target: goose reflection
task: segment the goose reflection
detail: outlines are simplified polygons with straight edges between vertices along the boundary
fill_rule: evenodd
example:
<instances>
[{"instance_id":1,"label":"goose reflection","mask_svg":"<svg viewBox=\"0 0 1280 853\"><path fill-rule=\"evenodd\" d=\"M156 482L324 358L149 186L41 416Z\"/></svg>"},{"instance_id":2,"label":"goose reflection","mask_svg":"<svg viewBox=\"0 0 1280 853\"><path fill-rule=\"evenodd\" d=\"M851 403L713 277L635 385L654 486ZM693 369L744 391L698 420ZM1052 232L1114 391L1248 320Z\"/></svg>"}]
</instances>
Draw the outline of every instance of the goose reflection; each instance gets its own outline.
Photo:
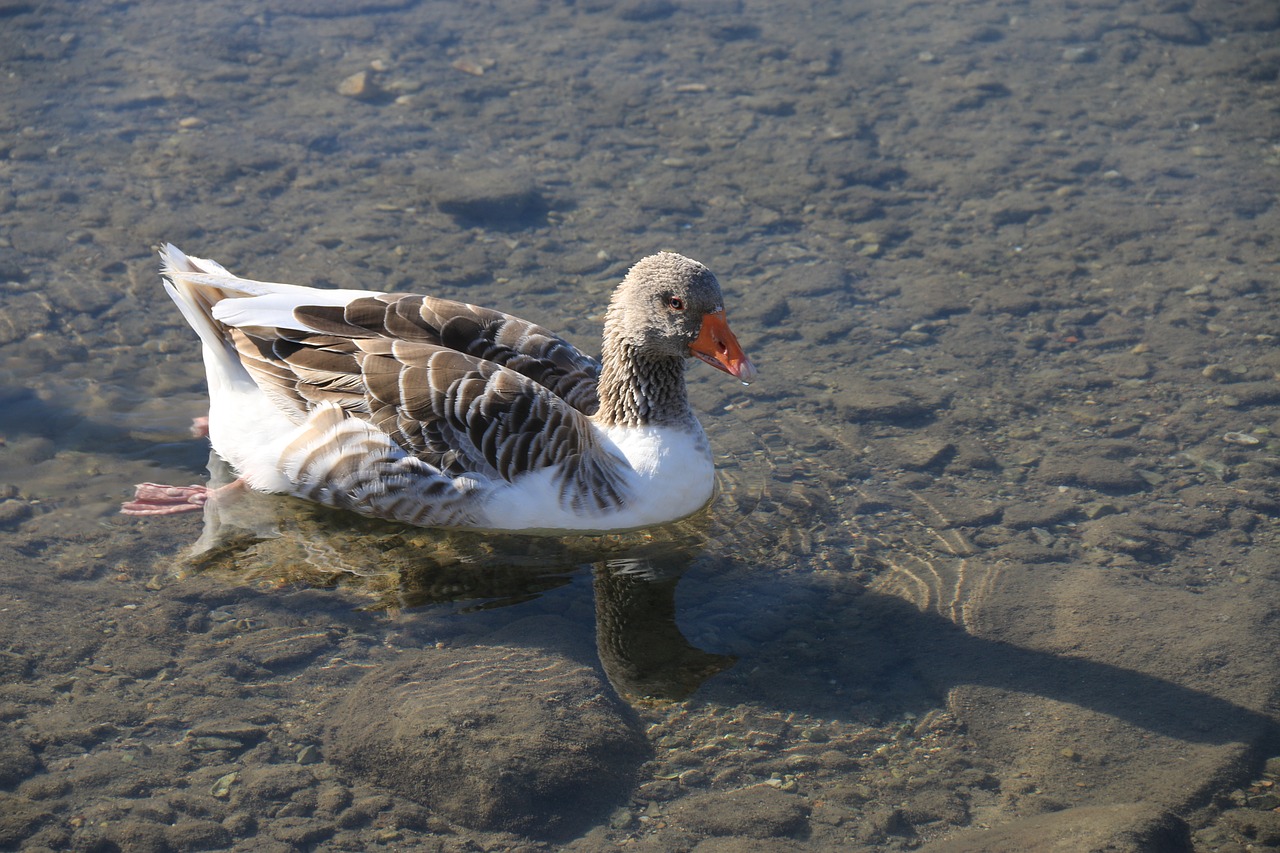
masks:
<instances>
[{"instance_id":1,"label":"goose reflection","mask_svg":"<svg viewBox=\"0 0 1280 853\"><path fill-rule=\"evenodd\" d=\"M595 646L601 668L617 693L628 701L685 699L709 678L731 667L737 658L696 648L682 633L676 619L676 589L684 573L701 555L705 540L698 519L665 528L602 536L538 537L458 531L420 530L335 512L279 497L239 491L212 499L204 506L203 531L183 560L179 570L224 573L232 583L275 586L343 587L366 599L365 609L401 611L456 604L461 612L485 611L529 602L588 573L594 590ZM225 462L210 454L211 489L234 479Z\"/></svg>"}]
</instances>

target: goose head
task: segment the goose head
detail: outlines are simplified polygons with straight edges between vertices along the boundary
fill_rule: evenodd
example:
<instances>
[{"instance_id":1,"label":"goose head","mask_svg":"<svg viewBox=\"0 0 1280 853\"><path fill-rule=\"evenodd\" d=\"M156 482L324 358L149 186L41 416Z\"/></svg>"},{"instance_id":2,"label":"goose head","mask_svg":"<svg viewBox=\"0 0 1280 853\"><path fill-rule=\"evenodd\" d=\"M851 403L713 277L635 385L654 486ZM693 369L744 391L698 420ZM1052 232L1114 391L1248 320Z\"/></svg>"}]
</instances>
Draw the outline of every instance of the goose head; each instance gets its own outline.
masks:
<instances>
[{"instance_id":1,"label":"goose head","mask_svg":"<svg viewBox=\"0 0 1280 853\"><path fill-rule=\"evenodd\" d=\"M623 346L638 354L654 357L697 358L737 378L746 385L756 377L756 369L742 349L727 322L720 286L714 275L702 264L676 253L661 252L642 259L632 267L613 295L606 317L604 343Z\"/></svg>"}]
</instances>

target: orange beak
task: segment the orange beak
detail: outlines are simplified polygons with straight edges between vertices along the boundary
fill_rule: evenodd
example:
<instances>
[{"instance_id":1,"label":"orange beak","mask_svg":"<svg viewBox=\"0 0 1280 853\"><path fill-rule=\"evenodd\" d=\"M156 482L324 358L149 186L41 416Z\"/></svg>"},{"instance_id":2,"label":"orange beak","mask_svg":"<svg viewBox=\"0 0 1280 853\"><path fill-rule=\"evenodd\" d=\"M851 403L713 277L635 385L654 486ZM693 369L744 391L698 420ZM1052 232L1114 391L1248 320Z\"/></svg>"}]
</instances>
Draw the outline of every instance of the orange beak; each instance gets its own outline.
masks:
<instances>
[{"instance_id":1,"label":"orange beak","mask_svg":"<svg viewBox=\"0 0 1280 853\"><path fill-rule=\"evenodd\" d=\"M705 315L702 321L698 338L690 344L691 354L707 363L736 377L744 384L748 384L756 378L757 371L740 346L729 326L723 308Z\"/></svg>"}]
</instances>

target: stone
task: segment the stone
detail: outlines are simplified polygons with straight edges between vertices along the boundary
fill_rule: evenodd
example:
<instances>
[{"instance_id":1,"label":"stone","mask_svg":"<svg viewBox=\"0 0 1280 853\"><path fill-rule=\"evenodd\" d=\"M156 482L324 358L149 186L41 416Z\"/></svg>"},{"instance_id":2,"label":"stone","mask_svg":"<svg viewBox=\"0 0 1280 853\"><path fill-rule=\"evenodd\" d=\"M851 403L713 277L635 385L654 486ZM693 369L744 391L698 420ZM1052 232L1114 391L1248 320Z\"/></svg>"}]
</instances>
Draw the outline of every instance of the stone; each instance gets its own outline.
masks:
<instances>
[{"instance_id":1,"label":"stone","mask_svg":"<svg viewBox=\"0 0 1280 853\"><path fill-rule=\"evenodd\" d=\"M941 518L943 525L948 528L961 527L980 527L1000 522L1004 510L1002 506L989 500L984 500L977 498L960 498L927 496L925 498Z\"/></svg>"},{"instance_id":2,"label":"stone","mask_svg":"<svg viewBox=\"0 0 1280 853\"><path fill-rule=\"evenodd\" d=\"M12 528L21 524L35 514L35 510L32 510L31 504L26 501L14 500L10 501L0 501L0 528Z\"/></svg>"},{"instance_id":3,"label":"stone","mask_svg":"<svg viewBox=\"0 0 1280 853\"><path fill-rule=\"evenodd\" d=\"M0 849L16 849L21 841L33 833L40 825L53 822L54 816L52 811L25 798L0 793Z\"/></svg>"},{"instance_id":4,"label":"stone","mask_svg":"<svg viewBox=\"0 0 1280 853\"><path fill-rule=\"evenodd\" d=\"M1080 507L1072 502L1040 502L1031 501L1012 503L1003 511L1003 522L1008 526L1015 529L1042 528L1049 527L1071 518L1080 513Z\"/></svg>"},{"instance_id":5,"label":"stone","mask_svg":"<svg viewBox=\"0 0 1280 853\"><path fill-rule=\"evenodd\" d=\"M1077 807L1026 818L990 830L972 830L920 848L921 853L1022 853L1029 850L1111 850L1129 853L1189 853L1192 849L1187 826L1181 819L1143 804L1116 804Z\"/></svg>"},{"instance_id":6,"label":"stone","mask_svg":"<svg viewBox=\"0 0 1280 853\"><path fill-rule=\"evenodd\" d=\"M282 627L269 627L239 635L235 649L243 658L266 669L278 671L307 663L321 652L331 647L336 638L328 632L304 628Z\"/></svg>"},{"instance_id":7,"label":"stone","mask_svg":"<svg viewBox=\"0 0 1280 853\"><path fill-rule=\"evenodd\" d=\"M295 764L289 765L269 765L247 768L241 772L240 782L236 790L236 803L242 803L247 800L255 802L285 802L296 792L313 784L315 779L310 770Z\"/></svg>"},{"instance_id":8,"label":"stone","mask_svg":"<svg viewBox=\"0 0 1280 853\"><path fill-rule=\"evenodd\" d=\"M35 293L10 293L5 296L5 311L0 317L0 345L26 339L49 326L52 320L52 314L49 309L47 300Z\"/></svg>"},{"instance_id":9,"label":"stone","mask_svg":"<svg viewBox=\"0 0 1280 853\"><path fill-rule=\"evenodd\" d=\"M1258 844L1270 847L1280 845L1280 815L1273 811L1248 808L1235 808L1223 812L1221 822L1235 832Z\"/></svg>"},{"instance_id":10,"label":"stone","mask_svg":"<svg viewBox=\"0 0 1280 853\"><path fill-rule=\"evenodd\" d=\"M318 843L325 840L334 834L334 827L330 822L295 817L278 819L272 824L270 832L275 839L290 845L292 849L311 849Z\"/></svg>"},{"instance_id":11,"label":"stone","mask_svg":"<svg viewBox=\"0 0 1280 853\"><path fill-rule=\"evenodd\" d=\"M686 798L673 809L672 815L689 829L709 835L722 836L736 835L759 839L802 836L807 828L809 812L807 802L798 796L766 786L756 786L733 791L696 794Z\"/></svg>"},{"instance_id":12,"label":"stone","mask_svg":"<svg viewBox=\"0 0 1280 853\"><path fill-rule=\"evenodd\" d=\"M1153 36L1167 42L1185 45L1202 45L1208 43L1208 38L1203 27L1195 20L1184 14L1171 13L1173 14L1156 14L1143 16L1137 20L1138 27Z\"/></svg>"},{"instance_id":13,"label":"stone","mask_svg":"<svg viewBox=\"0 0 1280 853\"><path fill-rule=\"evenodd\" d=\"M956 826L967 824L969 817L968 809L962 797L951 791L938 788L927 788L913 794L902 807L903 817L913 826L940 821Z\"/></svg>"},{"instance_id":14,"label":"stone","mask_svg":"<svg viewBox=\"0 0 1280 853\"><path fill-rule=\"evenodd\" d=\"M17 733L9 729L0 729L0 788L10 788L35 773L40 767L39 761L29 744Z\"/></svg>"},{"instance_id":15,"label":"stone","mask_svg":"<svg viewBox=\"0 0 1280 853\"><path fill-rule=\"evenodd\" d=\"M920 320L934 319L967 313L971 310L970 299L954 279L941 276L921 276L901 283L903 302L911 307L914 317Z\"/></svg>"},{"instance_id":16,"label":"stone","mask_svg":"<svg viewBox=\"0 0 1280 853\"><path fill-rule=\"evenodd\" d=\"M1125 353L1116 356L1101 360L1100 363L1111 376L1120 379L1146 379L1152 374L1154 369L1151 361L1139 355Z\"/></svg>"},{"instance_id":17,"label":"stone","mask_svg":"<svg viewBox=\"0 0 1280 853\"><path fill-rule=\"evenodd\" d=\"M11 258L0 259L0 282L7 282L20 283L26 281L28 277L27 274L20 264Z\"/></svg>"},{"instance_id":18,"label":"stone","mask_svg":"<svg viewBox=\"0 0 1280 853\"><path fill-rule=\"evenodd\" d=\"M921 436L884 442L876 448L885 463L917 472L945 464L954 454L956 448L949 440L928 436ZM967 511L961 512L957 506L957 515L968 515Z\"/></svg>"},{"instance_id":19,"label":"stone","mask_svg":"<svg viewBox=\"0 0 1280 853\"><path fill-rule=\"evenodd\" d=\"M370 71L364 70L351 75L342 80L337 87L338 93L346 97L368 102L378 101L386 98L386 93L378 83L374 74Z\"/></svg>"},{"instance_id":20,"label":"stone","mask_svg":"<svg viewBox=\"0 0 1280 853\"><path fill-rule=\"evenodd\" d=\"M430 173L424 180L428 196L440 211L466 224L505 228L533 225L544 220L549 206L531 179L520 173L494 167Z\"/></svg>"},{"instance_id":21,"label":"stone","mask_svg":"<svg viewBox=\"0 0 1280 853\"><path fill-rule=\"evenodd\" d=\"M979 441L962 439L955 442L955 454L948 466L948 471L959 472L974 470L997 470L1001 467L995 457Z\"/></svg>"},{"instance_id":22,"label":"stone","mask_svg":"<svg viewBox=\"0 0 1280 853\"><path fill-rule=\"evenodd\" d=\"M947 401L942 399L928 399L911 395L899 388L891 390L887 383L870 382L853 378L835 392L834 399L836 407L846 419L853 422L896 421L909 421L926 417L939 408L945 408Z\"/></svg>"},{"instance_id":23,"label":"stone","mask_svg":"<svg viewBox=\"0 0 1280 853\"><path fill-rule=\"evenodd\" d=\"M213 850L231 846L231 834L219 823L207 820L184 820L166 828L166 838L168 845L172 848L185 851Z\"/></svg>"},{"instance_id":24,"label":"stone","mask_svg":"<svg viewBox=\"0 0 1280 853\"><path fill-rule=\"evenodd\" d=\"M704 839L693 848L693 853L800 853L811 848L804 843L787 839L761 839L738 836L722 836Z\"/></svg>"},{"instance_id":25,"label":"stone","mask_svg":"<svg viewBox=\"0 0 1280 853\"><path fill-rule=\"evenodd\" d=\"M348 776L395 791L466 827L490 831L507 831L551 839L567 838L617 805L632 788L637 767L647 757L648 747L630 711L617 701L595 670L561 655L536 649L493 646L428 651L371 673L355 685L327 731L325 753Z\"/></svg>"},{"instance_id":26,"label":"stone","mask_svg":"<svg viewBox=\"0 0 1280 853\"><path fill-rule=\"evenodd\" d=\"M1122 462L1101 456L1088 455L1076 456L1060 455L1045 458L1040 467L1041 473L1051 483L1080 486L1106 493L1127 493L1145 489L1148 484L1137 471Z\"/></svg>"},{"instance_id":27,"label":"stone","mask_svg":"<svg viewBox=\"0 0 1280 853\"><path fill-rule=\"evenodd\" d=\"M1231 396L1235 398L1234 408L1250 408L1258 406L1275 404L1280 401L1280 387L1274 382L1251 382L1236 383L1230 388Z\"/></svg>"},{"instance_id":28,"label":"stone","mask_svg":"<svg viewBox=\"0 0 1280 853\"><path fill-rule=\"evenodd\" d=\"M623 0L615 5L614 12L620 19L633 22L645 22L663 19L672 15L678 9L677 5L669 0Z\"/></svg>"},{"instance_id":29,"label":"stone","mask_svg":"<svg viewBox=\"0 0 1280 853\"><path fill-rule=\"evenodd\" d=\"M359 16L390 12L407 8L416 4L417 0L281 0L277 4L272 6L272 12L276 14L315 18L330 18Z\"/></svg>"},{"instance_id":30,"label":"stone","mask_svg":"<svg viewBox=\"0 0 1280 853\"><path fill-rule=\"evenodd\" d=\"M109 822L102 830L102 837L109 847L114 844L114 849L127 850L133 853L167 853L171 850L166 833L166 827L160 824L148 821L133 819Z\"/></svg>"}]
</instances>

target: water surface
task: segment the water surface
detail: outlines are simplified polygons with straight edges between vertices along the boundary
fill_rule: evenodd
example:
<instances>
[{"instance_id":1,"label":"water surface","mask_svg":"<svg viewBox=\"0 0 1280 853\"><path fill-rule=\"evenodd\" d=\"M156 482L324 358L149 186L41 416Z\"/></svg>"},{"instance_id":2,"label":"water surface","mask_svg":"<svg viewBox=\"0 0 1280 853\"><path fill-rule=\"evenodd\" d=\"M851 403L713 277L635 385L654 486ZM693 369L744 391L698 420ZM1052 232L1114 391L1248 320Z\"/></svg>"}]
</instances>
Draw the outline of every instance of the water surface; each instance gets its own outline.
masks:
<instances>
[{"instance_id":1,"label":"water surface","mask_svg":"<svg viewBox=\"0 0 1280 853\"><path fill-rule=\"evenodd\" d=\"M1059 836L1125 849L1215 848L1257 832L1272 803L1263 764L1273 723L1279 387L1274 288L1279 151L1275 4L1102 2L1046 11L1018 3L511 2L492 7L412 1L280 3L0 3L0 174L0 674L0 847L128 849L551 849L919 849L1025 850ZM115 514L134 482L203 482L209 450L187 430L206 405L196 340L160 289L154 248L164 240L253 278L380 290L418 290L502 308L554 328L594 352L606 296L636 258L666 248L703 260L723 281L730 319L763 376L748 389L695 365L690 393L716 448L722 491L709 513L680 526L619 537L537 540L404 529L259 495L206 517L139 520ZM409 717L442 723L438 751L389 733Z\"/></svg>"}]
</instances>

